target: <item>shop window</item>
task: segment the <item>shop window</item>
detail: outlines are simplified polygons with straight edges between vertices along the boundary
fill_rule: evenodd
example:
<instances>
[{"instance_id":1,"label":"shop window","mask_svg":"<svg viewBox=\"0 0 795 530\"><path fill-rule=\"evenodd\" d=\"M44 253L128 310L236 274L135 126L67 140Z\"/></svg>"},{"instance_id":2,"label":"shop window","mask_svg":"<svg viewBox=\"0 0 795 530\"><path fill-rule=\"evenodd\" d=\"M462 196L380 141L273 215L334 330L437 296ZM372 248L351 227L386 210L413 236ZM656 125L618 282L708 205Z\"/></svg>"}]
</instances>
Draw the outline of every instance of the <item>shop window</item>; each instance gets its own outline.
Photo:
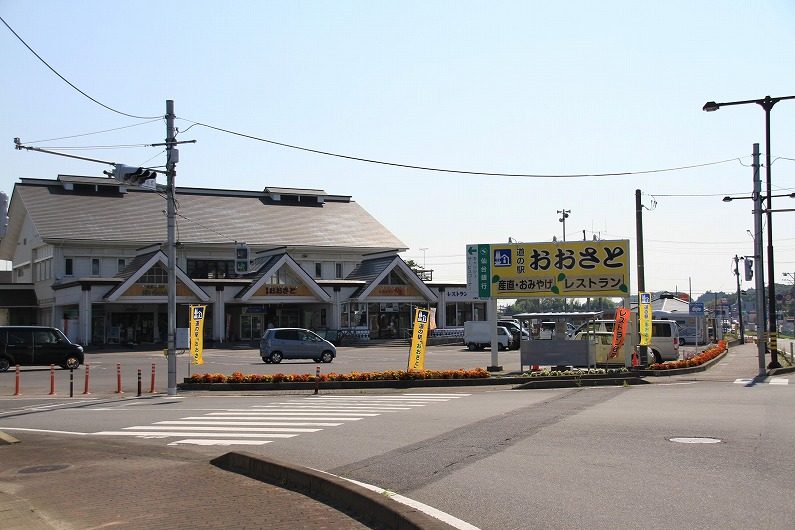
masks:
<instances>
[{"instance_id":1,"label":"shop window","mask_svg":"<svg viewBox=\"0 0 795 530\"><path fill-rule=\"evenodd\" d=\"M98 258L92 258L91 263L91 272L92 276L99 276L100 274L100 259Z\"/></svg>"},{"instance_id":2,"label":"shop window","mask_svg":"<svg viewBox=\"0 0 795 530\"><path fill-rule=\"evenodd\" d=\"M73 274L73 259L71 258L65 258L65 275L68 276L72 276Z\"/></svg>"}]
</instances>

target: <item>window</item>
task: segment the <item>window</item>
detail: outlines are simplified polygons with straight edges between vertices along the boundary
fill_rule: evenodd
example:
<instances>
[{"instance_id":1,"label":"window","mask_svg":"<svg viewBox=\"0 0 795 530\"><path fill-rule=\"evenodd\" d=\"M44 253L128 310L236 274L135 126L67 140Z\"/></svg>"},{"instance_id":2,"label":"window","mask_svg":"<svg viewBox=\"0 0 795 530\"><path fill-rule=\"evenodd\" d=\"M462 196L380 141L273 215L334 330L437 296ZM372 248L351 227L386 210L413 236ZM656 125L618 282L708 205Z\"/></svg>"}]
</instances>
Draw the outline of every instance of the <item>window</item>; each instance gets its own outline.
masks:
<instances>
[{"instance_id":1,"label":"window","mask_svg":"<svg viewBox=\"0 0 795 530\"><path fill-rule=\"evenodd\" d=\"M315 278L321 278L322 276L322 263L316 262L315 265Z\"/></svg>"},{"instance_id":2,"label":"window","mask_svg":"<svg viewBox=\"0 0 795 530\"><path fill-rule=\"evenodd\" d=\"M68 276L72 276L73 274L73 259L71 258L66 258L65 261L65 275Z\"/></svg>"},{"instance_id":3,"label":"window","mask_svg":"<svg viewBox=\"0 0 795 530\"><path fill-rule=\"evenodd\" d=\"M91 272L92 276L99 276L100 274L100 259L98 258L92 258L91 263Z\"/></svg>"},{"instance_id":4,"label":"window","mask_svg":"<svg viewBox=\"0 0 795 530\"><path fill-rule=\"evenodd\" d=\"M125 268L126 264L125 259L121 258L119 258L117 262L117 271L120 272Z\"/></svg>"},{"instance_id":5,"label":"window","mask_svg":"<svg viewBox=\"0 0 795 530\"><path fill-rule=\"evenodd\" d=\"M168 284L168 274L166 269L161 263L156 263L144 274L140 278L137 283L148 284Z\"/></svg>"},{"instance_id":6,"label":"window","mask_svg":"<svg viewBox=\"0 0 795 530\"><path fill-rule=\"evenodd\" d=\"M187 262L187 273L190 278L197 279L229 278L233 274L235 261L233 260L203 260L189 259Z\"/></svg>"},{"instance_id":7,"label":"window","mask_svg":"<svg viewBox=\"0 0 795 530\"><path fill-rule=\"evenodd\" d=\"M335 263L335 278L338 279L342 279L343 277L343 264L341 263Z\"/></svg>"}]
</instances>

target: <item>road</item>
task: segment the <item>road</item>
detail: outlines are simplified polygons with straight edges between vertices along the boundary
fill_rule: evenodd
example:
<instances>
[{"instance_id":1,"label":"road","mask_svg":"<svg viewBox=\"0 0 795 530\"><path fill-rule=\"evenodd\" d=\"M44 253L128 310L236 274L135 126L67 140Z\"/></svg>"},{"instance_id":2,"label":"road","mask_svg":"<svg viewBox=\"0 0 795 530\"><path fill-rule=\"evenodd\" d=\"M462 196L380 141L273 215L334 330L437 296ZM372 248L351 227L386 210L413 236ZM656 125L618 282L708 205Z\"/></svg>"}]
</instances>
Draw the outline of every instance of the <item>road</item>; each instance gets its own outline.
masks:
<instances>
[{"instance_id":1,"label":"road","mask_svg":"<svg viewBox=\"0 0 795 530\"><path fill-rule=\"evenodd\" d=\"M650 385L521 391L494 387L463 387L440 390L322 392L318 397L305 392L263 393L243 395L186 392L177 397L48 398L37 403L3 400L2 429L20 438L30 429L60 437L89 437L152 447L157 454L186 451L211 457L236 449L290 461L382 487L435 507L480 528L595 528L640 527L648 528L717 527L790 528L795 511L790 501L795 466L789 448L795 436L795 423L789 419L795 384L788 384L791 376L781 376L754 383L753 345L734 349L714 370L689 376L664 378Z\"/></svg>"}]
</instances>

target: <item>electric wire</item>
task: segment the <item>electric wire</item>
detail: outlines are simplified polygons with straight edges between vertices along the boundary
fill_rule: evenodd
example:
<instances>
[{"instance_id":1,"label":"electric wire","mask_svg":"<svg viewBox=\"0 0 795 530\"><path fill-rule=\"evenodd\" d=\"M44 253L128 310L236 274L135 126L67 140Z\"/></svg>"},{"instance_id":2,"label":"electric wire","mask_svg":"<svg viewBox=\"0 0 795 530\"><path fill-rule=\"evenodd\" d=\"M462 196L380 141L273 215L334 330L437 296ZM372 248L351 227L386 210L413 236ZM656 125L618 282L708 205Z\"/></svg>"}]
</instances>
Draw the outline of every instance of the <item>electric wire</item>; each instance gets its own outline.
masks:
<instances>
[{"instance_id":1,"label":"electric wire","mask_svg":"<svg viewBox=\"0 0 795 530\"><path fill-rule=\"evenodd\" d=\"M116 131L153 123L158 121L162 121L162 117L130 125L124 126L92 132L76 134L67 136L34 141L28 141L20 142L28 145L53 141L82 137Z\"/></svg>"},{"instance_id":2,"label":"electric wire","mask_svg":"<svg viewBox=\"0 0 795 530\"><path fill-rule=\"evenodd\" d=\"M113 108L97 100L80 89L72 83L51 66L35 51L16 32L0 15L0 20L22 44L48 68L62 80L79 93L93 102L102 107L115 113L129 117L139 119L149 120L162 118L159 116L140 116L126 113Z\"/></svg>"},{"instance_id":3,"label":"electric wire","mask_svg":"<svg viewBox=\"0 0 795 530\"><path fill-rule=\"evenodd\" d=\"M151 144L120 144L116 145L105 145L83 146L43 146L47 149L53 149L65 151L93 150L114 149L143 148L153 147Z\"/></svg>"},{"instance_id":4,"label":"electric wire","mask_svg":"<svg viewBox=\"0 0 795 530\"><path fill-rule=\"evenodd\" d=\"M367 163L425 171L484 176L532 178L574 178L597 177L626 176L678 171L722 164L730 162L740 161L739 157L719 161L657 169L633 171L598 173L564 174L547 174L509 173L463 170L423 166L393 162L372 159L320 150L272 140L184 118L177 118L193 124L228 134L291 149L327 156Z\"/></svg>"}]
</instances>

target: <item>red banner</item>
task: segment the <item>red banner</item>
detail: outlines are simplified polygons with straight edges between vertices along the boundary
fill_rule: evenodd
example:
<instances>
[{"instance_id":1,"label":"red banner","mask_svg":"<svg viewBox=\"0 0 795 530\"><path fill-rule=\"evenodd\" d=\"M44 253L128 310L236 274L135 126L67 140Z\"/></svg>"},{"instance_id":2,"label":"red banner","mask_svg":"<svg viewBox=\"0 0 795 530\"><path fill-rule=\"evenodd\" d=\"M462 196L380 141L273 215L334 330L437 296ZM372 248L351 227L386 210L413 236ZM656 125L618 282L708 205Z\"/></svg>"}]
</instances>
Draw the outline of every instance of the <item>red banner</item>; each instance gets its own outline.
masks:
<instances>
[{"instance_id":1,"label":"red banner","mask_svg":"<svg viewBox=\"0 0 795 530\"><path fill-rule=\"evenodd\" d=\"M615 321L613 329L613 339L609 354L609 358L615 358L623 346L625 341L630 317L630 310L626 308L616 308Z\"/></svg>"}]
</instances>

